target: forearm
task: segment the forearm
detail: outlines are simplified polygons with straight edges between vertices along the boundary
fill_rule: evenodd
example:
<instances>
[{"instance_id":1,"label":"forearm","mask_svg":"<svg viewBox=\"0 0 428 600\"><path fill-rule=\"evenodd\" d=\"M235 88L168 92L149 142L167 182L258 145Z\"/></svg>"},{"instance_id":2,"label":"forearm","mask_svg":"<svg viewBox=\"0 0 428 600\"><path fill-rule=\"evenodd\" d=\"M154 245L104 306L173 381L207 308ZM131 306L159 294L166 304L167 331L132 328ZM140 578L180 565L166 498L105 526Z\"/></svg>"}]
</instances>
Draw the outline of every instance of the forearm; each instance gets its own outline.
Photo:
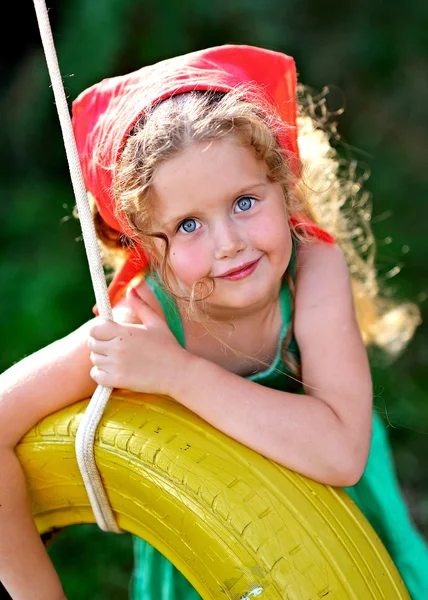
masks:
<instances>
[{"instance_id":1,"label":"forearm","mask_svg":"<svg viewBox=\"0 0 428 600\"><path fill-rule=\"evenodd\" d=\"M40 539L32 518L24 474L14 451L15 446L26 432L44 417L92 393L95 386L89 375L90 366L89 352L86 346L86 325L75 332L28 357L8 370L0 376L0 579L14 600L63 600L65 597L58 577Z\"/></svg>"},{"instance_id":2,"label":"forearm","mask_svg":"<svg viewBox=\"0 0 428 600\"><path fill-rule=\"evenodd\" d=\"M0 457L1 472L0 483L0 579L11 596L15 600L66 600L61 584L37 531L31 514L28 495L24 476L19 462L11 448L0 448Z\"/></svg>"},{"instance_id":3,"label":"forearm","mask_svg":"<svg viewBox=\"0 0 428 600\"><path fill-rule=\"evenodd\" d=\"M42 418L92 394L96 386L90 375L91 366L87 344L87 326L82 326L80 329L27 357L0 375L0 443L6 447L13 448L27 431L31 429Z\"/></svg>"},{"instance_id":4,"label":"forearm","mask_svg":"<svg viewBox=\"0 0 428 600\"><path fill-rule=\"evenodd\" d=\"M359 478L365 463L365 452L352 443L353 436L326 402L308 395L293 394L270 389L235 375L206 360L190 356L178 375L174 380L172 396L184 405L218 429L252 449L288 468L320 482L337 486L353 485Z\"/></svg>"}]
</instances>

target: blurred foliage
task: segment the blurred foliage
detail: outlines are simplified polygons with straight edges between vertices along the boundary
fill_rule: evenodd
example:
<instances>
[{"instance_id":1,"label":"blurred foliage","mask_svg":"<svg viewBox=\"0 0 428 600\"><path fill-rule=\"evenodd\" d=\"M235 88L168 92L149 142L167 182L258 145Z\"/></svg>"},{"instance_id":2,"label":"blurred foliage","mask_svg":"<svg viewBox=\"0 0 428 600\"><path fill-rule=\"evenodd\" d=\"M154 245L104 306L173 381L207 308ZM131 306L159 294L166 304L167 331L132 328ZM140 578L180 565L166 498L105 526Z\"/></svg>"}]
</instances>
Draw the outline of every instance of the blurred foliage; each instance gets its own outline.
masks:
<instances>
[{"instance_id":1,"label":"blurred foliage","mask_svg":"<svg viewBox=\"0 0 428 600\"><path fill-rule=\"evenodd\" d=\"M295 56L301 81L317 90L328 84L330 109L346 108L339 120L343 156L351 155L372 172L366 186L373 195L373 229L378 242L379 275L397 297L418 302L425 318L404 354L390 366L372 357L376 408L388 422L399 478L416 524L428 536L428 471L424 460L428 453L428 322L426 318L428 289L427 238L428 149L425 138L428 119L428 4L422 0L408 0L404 6L397 0L362 0L352 3L312 0L217 0L214 4L203 0L168 0L142 3L137 0L51 0L48 4L62 74L70 101L88 86L105 77L121 74L170 56L225 43L242 43L262 46ZM0 152L2 245L1 278L2 370L34 351L69 332L92 316L93 296L78 222L71 215L74 203L63 144L32 3L8 5L8 22L15 35L2 39L0 101L2 121ZM77 526L61 533L51 550L71 600L79 598L126 598L132 555L129 535L107 538L93 526ZM386 275L398 265L401 272L390 281Z\"/></svg>"}]
</instances>

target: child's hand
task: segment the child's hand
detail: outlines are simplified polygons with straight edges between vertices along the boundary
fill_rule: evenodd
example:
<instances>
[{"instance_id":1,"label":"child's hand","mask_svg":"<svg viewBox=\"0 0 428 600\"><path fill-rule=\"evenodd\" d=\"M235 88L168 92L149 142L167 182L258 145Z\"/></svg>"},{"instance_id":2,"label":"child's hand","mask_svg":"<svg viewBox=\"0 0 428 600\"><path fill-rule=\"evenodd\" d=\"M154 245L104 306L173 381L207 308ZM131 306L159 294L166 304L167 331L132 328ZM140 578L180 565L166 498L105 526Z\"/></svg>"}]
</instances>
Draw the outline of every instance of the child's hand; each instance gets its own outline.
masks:
<instances>
[{"instance_id":1,"label":"child's hand","mask_svg":"<svg viewBox=\"0 0 428 600\"><path fill-rule=\"evenodd\" d=\"M172 395L172 385L177 374L184 371L188 354L178 343L164 320L134 292L130 292L127 298L132 313L126 313L126 323L118 323L97 318L89 332L88 346L91 351L90 357L94 366L91 370L91 377L100 385L117 388L123 388L133 391L168 395Z\"/></svg>"}]
</instances>

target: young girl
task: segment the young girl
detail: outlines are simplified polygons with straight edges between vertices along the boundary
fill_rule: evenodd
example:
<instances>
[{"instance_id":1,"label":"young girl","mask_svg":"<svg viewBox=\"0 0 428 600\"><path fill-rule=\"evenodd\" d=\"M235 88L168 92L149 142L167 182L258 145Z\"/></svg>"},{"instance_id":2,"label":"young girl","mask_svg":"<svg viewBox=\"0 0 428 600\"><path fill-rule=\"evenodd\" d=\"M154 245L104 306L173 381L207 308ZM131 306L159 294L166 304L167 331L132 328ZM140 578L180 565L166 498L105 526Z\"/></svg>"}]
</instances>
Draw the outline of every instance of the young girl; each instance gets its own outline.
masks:
<instances>
[{"instance_id":1,"label":"young girl","mask_svg":"<svg viewBox=\"0 0 428 600\"><path fill-rule=\"evenodd\" d=\"M364 215L339 212L339 207L357 184L339 180L335 156L326 136L296 104L296 73L293 59L279 53L246 46L224 46L178 57L122 77L107 79L85 91L73 104L73 123L87 189L94 201L94 216L98 233L116 273L109 290L118 323L95 318L70 335L20 362L1 376L0 443L2 474L0 485L0 577L14 599L58 600L66 596L32 522L22 472L13 451L21 436L46 415L92 394L97 384L171 396L223 432L278 463L325 484L346 487L384 541L415 600L428 598L428 551L409 517L398 489L382 421L372 417L372 387L365 344L395 342L411 335L415 321L405 307L391 307L379 298L371 259L363 260L370 234ZM134 599L197 599L197 594L167 560L142 540L135 541Z\"/></svg>"}]
</instances>

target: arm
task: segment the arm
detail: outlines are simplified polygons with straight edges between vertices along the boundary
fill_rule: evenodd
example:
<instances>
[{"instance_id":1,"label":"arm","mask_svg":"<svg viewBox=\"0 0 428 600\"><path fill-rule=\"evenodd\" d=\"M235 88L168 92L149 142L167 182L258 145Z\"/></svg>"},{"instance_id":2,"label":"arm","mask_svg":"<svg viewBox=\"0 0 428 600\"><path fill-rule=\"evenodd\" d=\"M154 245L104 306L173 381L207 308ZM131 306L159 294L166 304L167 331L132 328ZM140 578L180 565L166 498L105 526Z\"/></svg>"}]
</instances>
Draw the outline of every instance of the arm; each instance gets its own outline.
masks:
<instances>
[{"instance_id":1,"label":"arm","mask_svg":"<svg viewBox=\"0 0 428 600\"><path fill-rule=\"evenodd\" d=\"M23 472L14 452L14 448L24 434L45 416L92 394L96 386L89 374L91 366L87 347L88 323L75 332L19 362L0 376L0 463L1 467L0 486L0 579L14 600L61 600L65 598L61 584L36 529L31 513Z\"/></svg>"},{"instance_id":2,"label":"arm","mask_svg":"<svg viewBox=\"0 0 428 600\"><path fill-rule=\"evenodd\" d=\"M355 317L349 276L343 255L339 248L318 244L302 248L297 264L295 332L302 356L302 376L306 396L268 389L230 373L202 358L190 357L182 371L186 376L176 378L173 389L173 396L220 430L262 454L289 468L321 482L336 486L347 486L355 484L361 476L366 464L371 437L372 385L367 357Z\"/></svg>"},{"instance_id":3,"label":"arm","mask_svg":"<svg viewBox=\"0 0 428 600\"><path fill-rule=\"evenodd\" d=\"M238 376L204 359L192 355L179 347L165 323L145 301L138 306L129 294L128 301L145 325L122 325L100 321L91 329L92 369L92 377L100 384L140 391L170 395L221 431L279 463L320 482L337 486L353 485L361 476L368 456L371 432L372 386L367 356L355 318L350 281L343 254L338 247L315 243L299 251L297 268L296 293L295 334L301 351L303 383L306 395L298 395L267 388Z\"/></svg>"}]
</instances>

